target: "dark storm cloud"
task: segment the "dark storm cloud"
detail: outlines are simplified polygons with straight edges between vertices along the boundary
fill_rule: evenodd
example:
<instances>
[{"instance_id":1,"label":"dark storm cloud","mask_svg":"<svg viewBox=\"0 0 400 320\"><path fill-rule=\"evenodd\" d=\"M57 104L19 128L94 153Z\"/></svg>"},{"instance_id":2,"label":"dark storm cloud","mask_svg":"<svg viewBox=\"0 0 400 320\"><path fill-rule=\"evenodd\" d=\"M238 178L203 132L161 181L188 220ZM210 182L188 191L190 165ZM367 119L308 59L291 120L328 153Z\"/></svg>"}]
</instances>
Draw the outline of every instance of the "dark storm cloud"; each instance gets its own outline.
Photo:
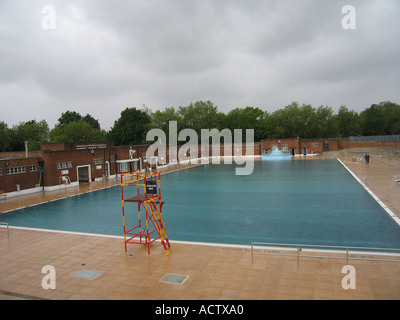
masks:
<instances>
[{"instance_id":1,"label":"dark storm cloud","mask_svg":"<svg viewBox=\"0 0 400 320\"><path fill-rule=\"evenodd\" d=\"M210 99L225 113L231 108L252 105L271 111L285 106L294 100L318 106L322 104L338 108L342 104L360 110L383 100L400 101L396 85L399 80L399 47L398 43L400 3L395 0L367 0L353 2L357 15L357 30L342 30L341 21L344 16L340 10L348 1L334 0L308 0L260 1L218 0L74 1L22 1L1 0L0 8L0 97L2 120L10 124L33 119L46 119L52 127L62 112L70 109L97 117L106 130L118 118L121 110L128 106L141 107L144 103L153 110L170 106L186 105L193 101ZM56 30L44 30L41 25L44 15L41 11L44 5L52 5L56 11Z\"/></svg>"}]
</instances>

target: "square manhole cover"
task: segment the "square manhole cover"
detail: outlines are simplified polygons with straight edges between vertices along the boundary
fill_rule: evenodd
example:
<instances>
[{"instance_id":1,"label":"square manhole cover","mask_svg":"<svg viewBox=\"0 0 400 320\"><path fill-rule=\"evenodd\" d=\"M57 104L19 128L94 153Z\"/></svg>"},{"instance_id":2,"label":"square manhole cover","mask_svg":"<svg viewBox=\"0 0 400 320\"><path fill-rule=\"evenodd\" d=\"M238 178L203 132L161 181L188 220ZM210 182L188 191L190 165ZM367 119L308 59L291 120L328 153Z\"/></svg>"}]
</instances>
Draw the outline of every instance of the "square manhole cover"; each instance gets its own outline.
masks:
<instances>
[{"instance_id":1,"label":"square manhole cover","mask_svg":"<svg viewBox=\"0 0 400 320\"><path fill-rule=\"evenodd\" d=\"M189 276L183 275L171 274L167 274L159 281L162 282L176 284L183 284L184 282L188 277Z\"/></svg>"},{"instance_id":2,"label":"square manhole cover","mask_svg":"<svg viewBox=\"0 0 400 320\"><path fill-rule=\"evenodd\" d=\"M84 269L74 274L73 275L73 276L78 277L80 277L88 279L92 279L102 273L98 271L86 270Z\"/></svg>"}]
</instances>

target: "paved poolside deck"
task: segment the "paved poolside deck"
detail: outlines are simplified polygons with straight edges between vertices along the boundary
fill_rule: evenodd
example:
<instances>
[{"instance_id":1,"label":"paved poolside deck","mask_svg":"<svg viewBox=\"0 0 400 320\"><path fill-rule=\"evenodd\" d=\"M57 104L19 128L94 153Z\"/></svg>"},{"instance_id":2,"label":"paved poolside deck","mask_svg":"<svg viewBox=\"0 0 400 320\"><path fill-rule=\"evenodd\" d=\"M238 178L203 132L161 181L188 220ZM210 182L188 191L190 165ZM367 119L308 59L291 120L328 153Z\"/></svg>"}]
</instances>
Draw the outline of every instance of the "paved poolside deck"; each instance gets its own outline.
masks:
<instances>
[{"instance_id":1,"label":"paved poolside deck","mask_svg":"<svg viewBox=\"0 0 400 320\"><path fill-rule=\"evenodd\" d=\"M373 299L400 299L400 262L385 262L350 260L356 271L356 289L343 290L342 285L344 260L320 258L301 258L298 266L296 257L257 255L252 263L250 249L242 247L227 247L172 243L173 252L168 257L159 243L154 243L149 256L146 248L139 245L128 245L128 253L124 252L123 240L114 238L9 228L9 239L4 228L0 228L0 300L58 299L78 300L95 299L174 300L180 299L201 300L312 299ZM393 175L400 174L400 157L388 154L375 159L368 165L353 162L354 156L362 156L363 151L352 150L348 152L330 153L324 157L339 157L394 213L400 216L400 188L394 188L389 201L385 201L386 193ZM7 210L68 195L67 190L34 194L7 200ZM43 290L41 282L44 276L41 271L44 265L53 265L56 271L56 289ZM183 284L172 284L159 282L168 273L189 276ZM117 181L108 181L78 187L74 192L82 192L111 185ZM73 275L82 269L102 272L91 280ZM5 203L0 203L0 211L5 211Z\"/></svg>"}]
</instances>

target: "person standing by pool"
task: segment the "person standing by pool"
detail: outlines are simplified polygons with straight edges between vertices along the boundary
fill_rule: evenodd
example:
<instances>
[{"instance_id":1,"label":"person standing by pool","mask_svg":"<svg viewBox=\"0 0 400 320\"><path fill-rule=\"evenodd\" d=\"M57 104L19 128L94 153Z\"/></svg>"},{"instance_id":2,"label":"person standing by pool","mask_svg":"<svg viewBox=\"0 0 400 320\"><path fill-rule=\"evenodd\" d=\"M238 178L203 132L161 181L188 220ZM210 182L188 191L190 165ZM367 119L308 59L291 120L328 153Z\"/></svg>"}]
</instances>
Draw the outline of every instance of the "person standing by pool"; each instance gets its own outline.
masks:
<instances>
[{"instance_id":1,"label":"person standing by pool","mask_svg":"<svg viewBox=\"0 0 400 320\"><path fill-rule=\"evenodd\" d=\"M366 153L364 157L365 161L365 164L369 164L369 162L370 156L367 154Z\"/></svg>"}]
</instances>

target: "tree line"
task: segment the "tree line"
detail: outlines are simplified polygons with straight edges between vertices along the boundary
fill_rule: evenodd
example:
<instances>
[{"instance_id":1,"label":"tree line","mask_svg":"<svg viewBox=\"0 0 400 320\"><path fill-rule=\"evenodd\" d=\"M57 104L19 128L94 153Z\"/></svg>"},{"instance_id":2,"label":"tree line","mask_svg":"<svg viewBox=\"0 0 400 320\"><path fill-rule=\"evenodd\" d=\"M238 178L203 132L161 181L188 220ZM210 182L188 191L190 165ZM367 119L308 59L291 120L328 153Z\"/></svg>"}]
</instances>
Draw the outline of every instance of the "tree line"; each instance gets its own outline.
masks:
<instances>
[{"instance_id":1,"label":"tree line","mask_svg":"<svg viewBox=\"0 0 400 320\"><path fill-rule=\"evenodd\" d=\"M61 114L57 124L50 130L46 120L22 122L10 128L4 121L0 122L0 151L19 151L24 149L24 141L28 141L28 150L40 150L40 144L46 142L68 142L113 140L118 145L150 144L146 139L146 133L153 128L162 129L168 138L169 121L176 121L179 133L182 129L189 128L194 129L200 138L202 129L231 129L254 129L254 138L256 142L263 139L306 138L336 138L354 136L385 135L400 134L400 105L392 102L383 102L373 105L359 113L345 106L341 106L336 114L332 107L324 106L314 107L308 104L300 104L295 102L273 112L269 112L256 107L235 108L227 113L220 112L217 107L210 101L198 101L183 107L168 107L150 114L139 109L133 108L124 109L110 130L101 129L99 121L89 114L83 116L77 112L69 110Z\"/></svg>"}]
</instances>

